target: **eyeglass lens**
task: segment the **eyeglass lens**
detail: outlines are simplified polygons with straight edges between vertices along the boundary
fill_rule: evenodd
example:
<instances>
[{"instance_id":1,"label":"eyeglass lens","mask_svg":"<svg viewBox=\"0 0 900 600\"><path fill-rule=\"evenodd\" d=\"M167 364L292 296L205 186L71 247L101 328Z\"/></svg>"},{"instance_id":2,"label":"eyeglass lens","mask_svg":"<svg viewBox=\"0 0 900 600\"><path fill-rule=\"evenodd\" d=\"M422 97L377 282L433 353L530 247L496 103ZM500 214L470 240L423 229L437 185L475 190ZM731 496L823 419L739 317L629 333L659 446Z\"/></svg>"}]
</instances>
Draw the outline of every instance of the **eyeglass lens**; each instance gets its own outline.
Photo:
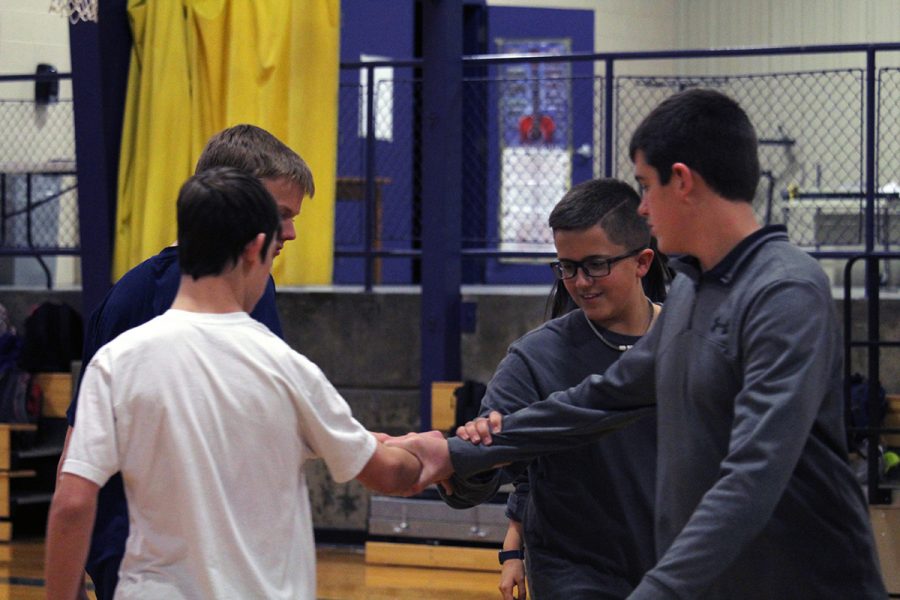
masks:
<instances>
[{"instance_id":1,"label":"eyeglass lens","mask_svg":"<svg viewBox=\"0 0 900 600\"><path fill-rule=\"evenodd\" d=\"M619 261L637 254L641 252L644 248L638 248L622 255L609 258L589 257L581 261L563 260L556 261L550 264L554 273L558 279L569 279L575 277L579 268L589 277L594 277L598 278L610 275L612 265Z\"/></svg>"}]
</instances>

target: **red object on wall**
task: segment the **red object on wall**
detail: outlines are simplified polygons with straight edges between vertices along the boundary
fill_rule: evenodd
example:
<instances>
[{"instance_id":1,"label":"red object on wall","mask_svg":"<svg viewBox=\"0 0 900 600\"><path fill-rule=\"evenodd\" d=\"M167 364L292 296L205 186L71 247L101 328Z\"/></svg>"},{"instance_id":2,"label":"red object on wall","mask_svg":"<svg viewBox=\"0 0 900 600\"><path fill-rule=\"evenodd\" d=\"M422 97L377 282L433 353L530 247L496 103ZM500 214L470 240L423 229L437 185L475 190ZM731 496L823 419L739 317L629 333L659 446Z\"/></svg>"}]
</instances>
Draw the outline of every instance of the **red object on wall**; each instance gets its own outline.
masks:
<instances>
[{"instance_id":1,"label":"red object on wall","mask_svg":"<svg viewBox=\"0 0 900 600\"><path fill-rule=\"evenodd\" d=\"M519 126L520 138L523 144L541 142L548 143L552 141L556 127L552 117L546 115L535 114L525 116L520 119Z\"/></svg>"}]
</instances>

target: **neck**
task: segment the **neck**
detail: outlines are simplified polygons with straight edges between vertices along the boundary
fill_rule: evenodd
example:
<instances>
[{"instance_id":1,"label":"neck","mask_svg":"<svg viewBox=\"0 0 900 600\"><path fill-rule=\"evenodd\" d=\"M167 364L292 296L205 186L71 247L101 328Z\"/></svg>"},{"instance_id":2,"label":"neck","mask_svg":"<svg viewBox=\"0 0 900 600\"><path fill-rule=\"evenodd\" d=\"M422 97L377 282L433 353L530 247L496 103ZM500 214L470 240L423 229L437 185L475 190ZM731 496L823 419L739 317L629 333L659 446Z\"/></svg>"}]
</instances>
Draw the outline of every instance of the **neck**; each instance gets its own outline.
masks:
<instances>
[{"instance_id":1,"label":"neck","mask_svg":"<svg viewBox=\"0 0 900 600\"><path fill-rule=\"evenodd\" d=\"M609 331L623 335L636 336L641 336L648 330L656 311L649 299L644 295L643 288L638 284L634 297L628 303L624 311L614 317L608 319L592 321L597 325Z\"/></svg>"},{"instance_id":2,"label":"neck","mask_svg":"<svg viewBox=\"0 0 900 600\"><path fill-rule=\"evenodd\" d=\"M707 271L717 264L744 239L761 228L756 218L750 203L742 201L732 201L716 197L716 201L704 203L705 216L697 221L700 226L694 239L698 240L698 249L689 253L699 260L702 270Z\"/></svg>"},{"instance_id":3,"label":"neck","mask_svg":"<svg viewBox=\"0 0 900 600\"><path fill-rule=\"evenodd\" d=\"M246 310L240 300L241 295L234 286L234 282L228 276L208 276L195 280L191 276L182 275L179 288L171 308L190 312L211 313L232 313Z\"/></svg>"},{"instance_id":4,"label":"neck","mask_svg":"<svg viewBox=\"0 0 900 600\"><path fill-rule=\"evenodd\" d=\"M604 345L613 350L620 352L624 352L633 347L633 344L621 344L615 343L606 338L597 328L591 320L587 317L586 313L582 313L588 325L593 332L600 340ZM652 304L648 298L644 297L647 308L646 327L643 332L629 334L636 336L641 336L647 332L652 325L659 308Z\"/></svg>"}]
</instances>

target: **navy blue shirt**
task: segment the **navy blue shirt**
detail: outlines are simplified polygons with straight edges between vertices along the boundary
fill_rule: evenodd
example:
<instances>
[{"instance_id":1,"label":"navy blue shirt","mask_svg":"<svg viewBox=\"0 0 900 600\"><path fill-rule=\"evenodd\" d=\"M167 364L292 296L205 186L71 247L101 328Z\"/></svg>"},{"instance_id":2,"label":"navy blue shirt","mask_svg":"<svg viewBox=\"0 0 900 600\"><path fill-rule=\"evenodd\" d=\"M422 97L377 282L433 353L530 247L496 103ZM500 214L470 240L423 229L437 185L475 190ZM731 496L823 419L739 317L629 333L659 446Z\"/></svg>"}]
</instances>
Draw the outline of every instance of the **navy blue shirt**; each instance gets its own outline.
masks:
<instances>
[{"instance_id":1,"label":"navy blue shirt","mask_svg":"<svg viewBox=\"0 0 900 600\"><path fill-rule=\"evenodd\" d=\"M92 313L85 333L82 374L96 352L123 332L147 322L168 310L174 301L181 279L177 256L177 247L167 247L159 253L127 272L110 290L99 307ZM115 557L115 564L108 567L117 569L124 552L128 531L128 514L121 474L116 474L101 489L98 496L97 514L86 569L95 580L95 568ZM250 315L278 336L283 337L275 303L275 285L270 276L265 292ZM69 425L74 426L78 397L76 393L67 411Z\"/></svg>"}]
</instances>

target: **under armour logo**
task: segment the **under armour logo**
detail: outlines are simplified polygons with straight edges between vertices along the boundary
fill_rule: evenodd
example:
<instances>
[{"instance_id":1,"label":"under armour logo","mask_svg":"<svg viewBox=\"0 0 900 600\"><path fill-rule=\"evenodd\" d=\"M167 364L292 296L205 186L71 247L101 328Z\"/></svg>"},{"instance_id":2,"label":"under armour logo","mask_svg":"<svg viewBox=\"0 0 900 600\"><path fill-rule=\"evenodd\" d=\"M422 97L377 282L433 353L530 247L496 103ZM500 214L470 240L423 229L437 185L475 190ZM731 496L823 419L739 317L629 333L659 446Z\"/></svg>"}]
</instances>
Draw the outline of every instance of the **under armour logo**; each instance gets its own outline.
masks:
<instances>
[{"instance_id":1,"label":"under armour logo","mask_svg":"<svg viewBox=\"0 0 900 600\"><path fill-rule=\"evenodd\" d=\"M723 335L727 335L729 322L727 321L721 322L718 317L715 317L712 325L710 329L710 333L714 333L719 329Z\"/></svg>"}]
</instances>

